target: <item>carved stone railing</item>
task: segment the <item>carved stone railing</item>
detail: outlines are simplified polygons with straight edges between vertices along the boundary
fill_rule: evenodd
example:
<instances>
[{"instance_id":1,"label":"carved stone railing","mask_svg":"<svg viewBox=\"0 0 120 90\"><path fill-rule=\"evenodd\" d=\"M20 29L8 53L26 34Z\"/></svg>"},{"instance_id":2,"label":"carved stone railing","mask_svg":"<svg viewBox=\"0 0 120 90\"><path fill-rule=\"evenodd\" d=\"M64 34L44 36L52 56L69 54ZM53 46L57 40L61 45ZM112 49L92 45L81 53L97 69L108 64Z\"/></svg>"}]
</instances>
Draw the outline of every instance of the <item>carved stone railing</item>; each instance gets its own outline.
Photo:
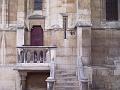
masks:
<instances>
[{"instance_id":1,"label":"carved stone railing","mask_svg":"<svg viewBox=\"0 0 120 90\"><path fill-rule=\"evenodd\" d=\"M17 51L18 59L17 63L50 63L51 61L51 60L52 56L51 58L52 52L51 51L55 48L57 47L51 46L20 46L22 47L17 47Z\"/></svg>"}]
</instances>

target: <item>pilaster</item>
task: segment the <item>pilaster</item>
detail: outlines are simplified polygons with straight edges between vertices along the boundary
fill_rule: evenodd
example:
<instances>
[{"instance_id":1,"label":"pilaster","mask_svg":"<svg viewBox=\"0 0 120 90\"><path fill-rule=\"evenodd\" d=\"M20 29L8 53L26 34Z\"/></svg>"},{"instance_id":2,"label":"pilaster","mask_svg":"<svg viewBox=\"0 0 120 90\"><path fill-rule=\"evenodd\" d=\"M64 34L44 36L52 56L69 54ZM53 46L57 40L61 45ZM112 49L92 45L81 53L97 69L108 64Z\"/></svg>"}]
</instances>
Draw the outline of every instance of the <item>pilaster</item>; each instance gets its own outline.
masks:
<instances>
[{"instance_id":1,"label":"pilaster","mask_svg":"<svg viewBox=\"0 0 120 90\"><path fill-rule=\"evenodd\" d=\"M91 0L77 0L77 18L76 23L77 21L76 26L90 26L91 24Z\"/></svg>"},{"instance_id":2,"label":"pilaster","mask_svg":"<svg viewBox=\"0 0 120 90\"><path fill-rule=\"evenodd\" d=\"M80 86L81 90L88 90L88 80L89 80L87 76L89 75L86 75L84 68L84 66L89 66L91 62L91 27L86 27L88 26L84 27L77 27L77 59L78 73L78 77L80 81L81 87Z\"/></svg>"},{"instance_id":3,"label":"pilaster","mask_svg":"<svg viewBox=\"0 0 120 90\"><path fill-rule=\"evenodd\" d=\"M91 20L91 0L77 0L77 18L76 22L77 32L77 57L78 73L78 77L80 81L81 85L80 85L81 90L88 90L88 78L86 74L85 73L84 66L89 66L91 62L91 25L92 27Z\"/></svg>"},{"instance_id":4,"label":"pilaster","mask_svg":"<svg viewBox=\"0 0 120 90\"><path fill-rule=\"evenodd\" d=\"M91 27L77 27L77 55L80 60L81 58L81 60L84 66L85 65L90 65L91 61Z\"/></svg>"},{"instance_id":5,"label":"pilaster","mask_svg":"<svg viewBox=\"0 0 120 90\"><path fill-rule=\"evenodd\" d=\"M2 28L7 28L8 25L7 20L8 16L7 18L8 14L8 10L6 9L8 9L8 5L7 0L2 0Z\"/></svg>"},{"instance_id":6,"label":"pilaster","mask_svg":"<svg viewBox=\"0 0 120 90\"><path fill-rule=\"evenodd\" d=\"M25 36L24 37L25 30L24 32L25 24L25 0L18 0L18 5L17 18L17 46L21 46L24 45L24 44L25 40L24 42Z\"/></svg>"}]
</instances>

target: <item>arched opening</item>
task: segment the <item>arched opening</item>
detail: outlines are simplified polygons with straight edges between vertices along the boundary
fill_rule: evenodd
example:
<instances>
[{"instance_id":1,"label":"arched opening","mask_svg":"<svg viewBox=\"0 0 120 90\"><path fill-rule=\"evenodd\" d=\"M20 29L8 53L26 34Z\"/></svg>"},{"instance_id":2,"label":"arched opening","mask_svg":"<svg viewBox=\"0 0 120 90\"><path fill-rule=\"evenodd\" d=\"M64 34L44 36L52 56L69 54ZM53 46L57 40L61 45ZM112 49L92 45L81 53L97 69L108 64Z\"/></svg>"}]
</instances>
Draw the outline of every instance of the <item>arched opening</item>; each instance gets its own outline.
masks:
<instances>
[{"instance_id":1,"label":"arched opening","mask_svg":"<svg viewBox=\"0 0 120 90\"><path fill-rule=\"evenodd\" d=\"M43 30L41 26L40 25L38 26L33 26L31 30L31 45L34 46L43 46Z\"/></svg>"}]
</instances>

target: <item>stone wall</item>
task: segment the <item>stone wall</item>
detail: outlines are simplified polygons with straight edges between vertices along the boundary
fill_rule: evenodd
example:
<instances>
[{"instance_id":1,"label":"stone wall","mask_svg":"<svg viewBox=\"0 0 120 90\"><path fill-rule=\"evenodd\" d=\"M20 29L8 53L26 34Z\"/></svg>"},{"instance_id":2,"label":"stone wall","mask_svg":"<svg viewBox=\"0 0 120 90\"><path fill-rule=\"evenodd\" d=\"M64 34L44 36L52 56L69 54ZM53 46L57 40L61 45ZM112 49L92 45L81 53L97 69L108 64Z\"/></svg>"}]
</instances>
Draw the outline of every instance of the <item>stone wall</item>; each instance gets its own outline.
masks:
<instances>
[{"instance_id":1,"label":"stone wall","mask_svg":"<svg viewBox=\"0 0 120 90\"><path fill-rule=\"evenodd\" d=\"M20 90L20 85L19 87L20 83L20 79L18 78L20 78L18 72L14 70L14 65L16 62L16 33L15 31L11 31L5 30L7 31L0 31L0 90Z\"/></svg>"},{"instance_id":2,"label":"stone wall","mask_svg":"<svg viewBox=\"0 0 120 90\"><path fill-rule=\"evenodd\" d=\"M92 61L93 65L102 65L104 64L113 65L115 60L119 60L120 54L120 50L119 52L120 48L120 40L119 42L120 36L120 31L115 29L107 29L103 30L99 29L101 30L92 30Z\"/></svg>"},{"instance_id":3,"label":"stone wall","mask_svg":"<svg viewBox=\"0 0 120 90\"><path fill-rule=\"evenodd\" d=\"M8 17L9 23L15 23L17 19L17 8L18 4L17 0L9 0L9 10L8 8L9 12L8 16L9 15Z\"/></svg>"},{"instance_id":4,"label":"stone wall","mask_svg":"<svg viewBox=\"0 0 120 90\"><path fill-rule=\"evenodd\" d=\"M102 16L101 17L102 13L102 7L101 9L102 5L101 1L103 0L91 0L91 16L93 27L97 27L95 26L99 27L97 26L100 25L101 20Z\"/></svg>"},{"instance_id":5,"label":"stone wall","mask_svg":"<svg viewBox=\"0 0 120 90\"><path fill-rule=\"evenodd\" d=\"M17 19L17 4L18 6L17 0L5 0L6 2L6 10L7 14L6 17L7 23L11 24L15 24ZM0 0L0 24L2 21L2 17L3 19L2 14L2 6L3 0Z\"/></svg>"},{"instance_id":6,"label":"stone wall","mask_svg":"<svg viewBox=\"0 0 120 90\"><path fill-rule=\"evenodd\" d=\"M119 42L120 36L120 31L115 29L101 29L103 30L99 29L100 30L96 29L98 30L92 30L92 40L91 44L92 42L91 53L92 62L93 68L92 66L93 72L93 76L92 74L93 79L92 86L92 90L119 90L120 88L119 84L120 82L120 69L119 67L120 63L119 65L120 59L119 60L120 56L120 40ZM118 63L115 63L116 62Z\"/></svg>"},{"instance_id":7,"label":"stone wall","mask_svg":"<svg viewBox=\"0 0 120 90\"><path fill-rule=\"evenodd\" d=\"M1 64L15 64L16 62L16 32L14 31L0 31L0 48L1 52L0 53L1 53L0 57L1 61L0 60Z\"/></svg>"},{"instance_id":8,"label":"stone wall","mask_svg":"<svg viewBox=\"0 0 120 90\"><path fill-rule=\"evenodd\" d=\"M65 0L67 1L63 0L49 0L51 1L47 2L49 6L48 8L47 6L46 14L47 18L46 19L46 27L45 25L46 29L50 29L54 27L54 26L58 26L58 28L62 28L63 26L62 27L63 23L63 18L62 14L64 13L64 14L68 15L68 28L74 28L75 26L76 21L75 23L76 19L76 13L75 13L77 9L75 8L77 8L76 1L78 0Z\"/></svg>"},{"instance_id":9,"label":"stone wall","mask_svg":"<svg viewBox=\"0 0 120 90\"><path fill-rule=\"evenodd\" d=\"M114 69L107 68L103 67L96 67L98 68L93 68L93 77L92 86L92 90L119 90L120 88L120 84L119 86L120 80L120 75L114 75Z\"/></svg>"},{"instance_id":10,"label":"stone wall","mask_svg":"<svg viewBox=\"0 0 120 90\"><path fill-rule=\"evenodd\" d=\"M76 64L76 61L77 57L76 59L77 54L76 49L77 45L76 32L73 28L70 32L68 29L67 34L67 39L64 39L64 31L62 30L49 30L44 32L44 42L45 40L44 44L48 46L51 45L53 45L57 46L57 53L56 51L57 57L56 62L58 65L62 65L63 64L62 68L63 67L64 69L64 66L68 64L68 65L70 64L74 64L72 65Z\"/></svg>"},{"instance_id":11,"label":"stone wall","mask_svg":"<svg viewBox=\"0 0 120 90\"><path fill-rule=\"evenodd\" d=\"M1 65L3 66L0 65L0 90L20 90L20 79L19 75L17 71L13 70L14 68L14 66L12 65L3 65L5 66Z\"/></svg>"}]
</instances>

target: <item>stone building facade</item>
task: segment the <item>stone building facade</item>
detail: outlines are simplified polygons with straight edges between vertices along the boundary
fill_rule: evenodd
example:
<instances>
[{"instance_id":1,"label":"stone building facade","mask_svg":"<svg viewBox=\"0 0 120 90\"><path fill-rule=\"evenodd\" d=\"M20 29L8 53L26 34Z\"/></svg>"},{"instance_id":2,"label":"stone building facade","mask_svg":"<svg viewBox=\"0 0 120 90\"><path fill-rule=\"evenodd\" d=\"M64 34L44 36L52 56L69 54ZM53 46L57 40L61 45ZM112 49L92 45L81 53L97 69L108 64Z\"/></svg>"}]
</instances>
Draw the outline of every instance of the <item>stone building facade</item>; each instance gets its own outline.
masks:
<instances>
[{"instance_id":1,"label":"stone building facade","mask_svg":"<svg viewBox=\"0 0 120 90\"><path fill-rule=\"evenodd\" d=\"M73 90L120 90L120 39L120 10L120 0L0 0L0 90L68 90L66 89Z\"/></svg>"}]
</instances>

